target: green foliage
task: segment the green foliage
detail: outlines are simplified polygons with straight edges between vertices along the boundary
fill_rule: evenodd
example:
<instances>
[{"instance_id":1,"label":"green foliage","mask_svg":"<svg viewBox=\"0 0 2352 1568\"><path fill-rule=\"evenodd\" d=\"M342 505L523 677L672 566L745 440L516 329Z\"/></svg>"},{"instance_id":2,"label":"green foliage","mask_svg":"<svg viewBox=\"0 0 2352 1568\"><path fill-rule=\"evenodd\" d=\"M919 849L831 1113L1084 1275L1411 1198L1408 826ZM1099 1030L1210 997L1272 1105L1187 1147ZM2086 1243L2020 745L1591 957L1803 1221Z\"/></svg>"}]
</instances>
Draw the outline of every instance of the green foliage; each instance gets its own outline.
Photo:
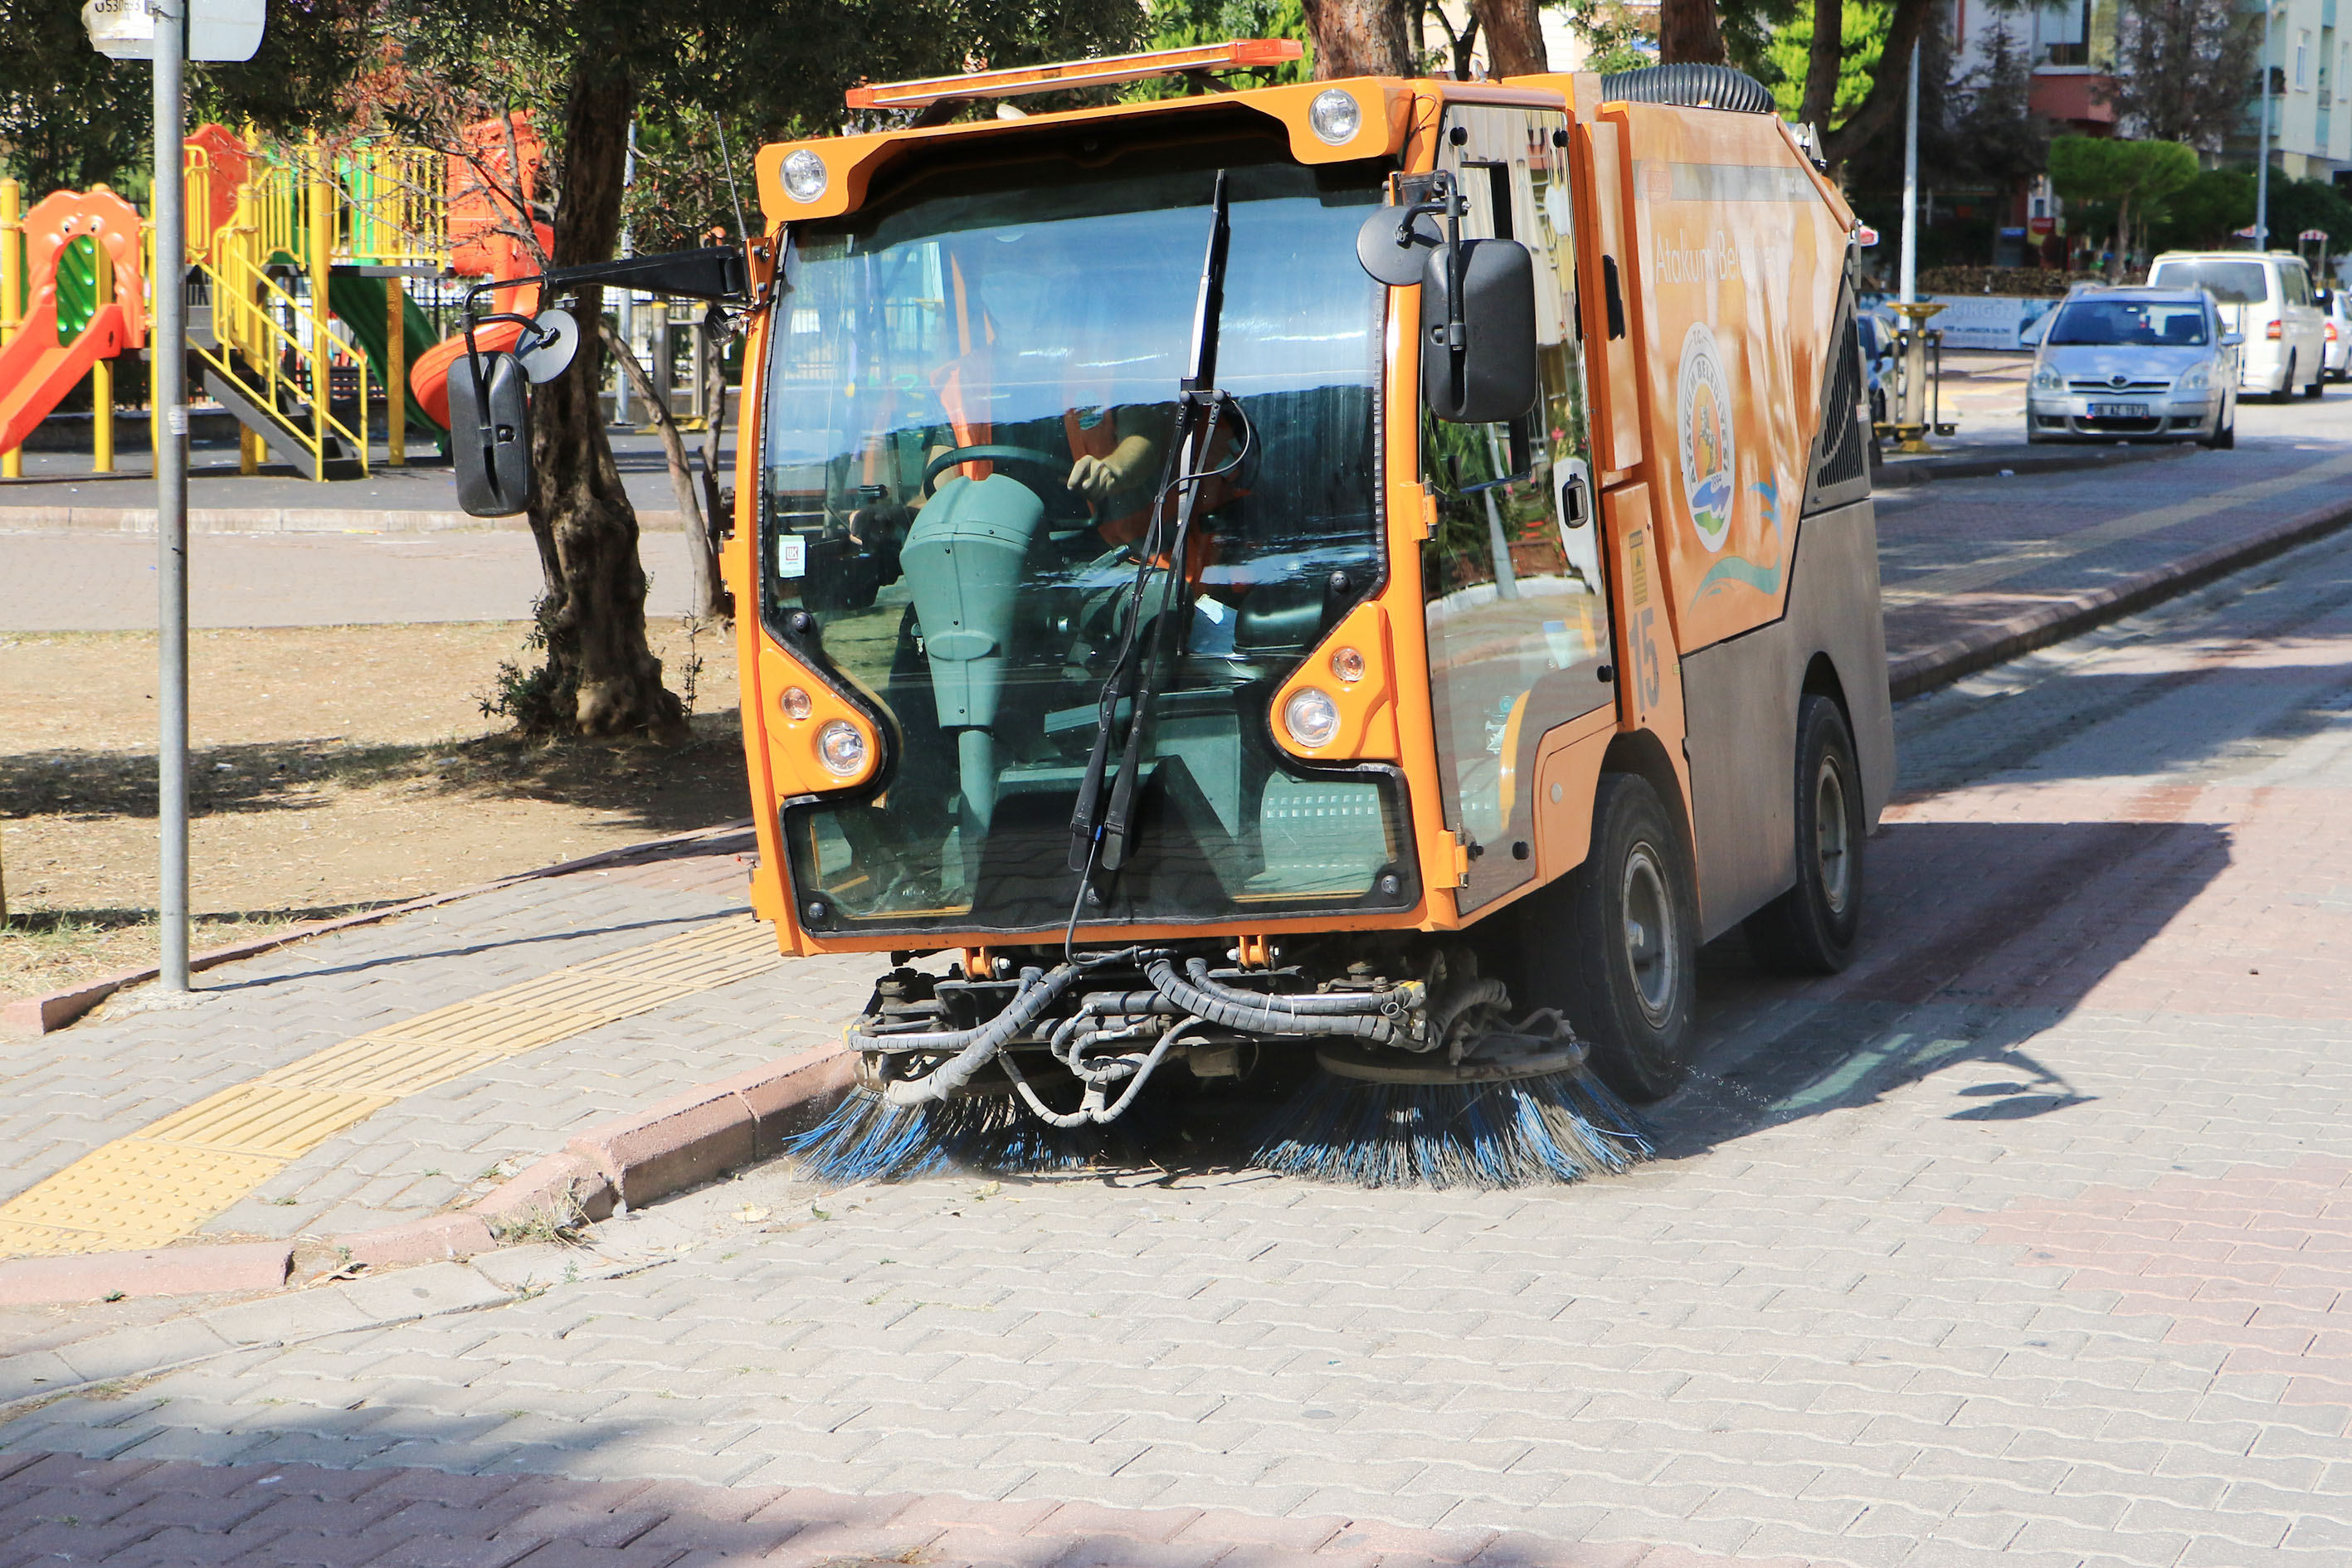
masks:
<instances>
[{"instance_id":1,"label":"green foliage","mask_svg":"<svg viewBox=\"0 0 2352 1568\"><path fill-rule=\"evenodd\" d=\"M1892 19L1891 0L1842 0L1842 53L1833 110L1826 131L1848 119L1865 100L1880 60ZM1816 11L1813 0L1806 0L1793 16L1772 29L1764 49L1772 75L1768 79L1781 115L1793 118L1801 113Z\"/></svg>"},{"instance_id":2,"label":"green foliage","mask_svg":"<svg viewBox=\"0 0 2352 1568\"><path fill-rule=\"evenodd\" d=\"M129 173L144 165L151 121L150 72L142 63L110 61L92 48L79 18L79 6L52 0L0 0L0 173L19 180L27 205L58 188L85 189L102 183L121 187Z\"/></svg>"},{"instance_id":3,"label":"green foliage","mask_svg":"<svg viewBox=\"0 0 2352 1568\"><path fill-rule=\"evenodd\" d=\"M1607 73L1638 68L1657 63L1655 30L1642 24L1622 0L1564 0L1562 5L1570 27L1584 42L1589 52L1584 68Z\"/></svg>"},{"instance_id":4,"label":"green foliage","mask_svg":"<svg viewBox=\"0 0 2352 1568\"><path fill-rule=\"evenodd\" d=\"M2163 214L2151 224L2151 242L2158 248L2210 249L2228 247L2235 231L2253 223L2256 181L2252 172L2241 170L2206 170L2166 199Z\"/></svg>"},{"instance_id":5,"label":"green foliage","mask_svg":"<svg viewBox=\"0 0 2352 1568\"><path fill-rule=\"evenodd\" d=\"M1295 83L1312 79L1313 47L1302 0L1147 0L1144 9L1149 48L1163 49L1254 37L1297 39L1304 45L1301 60L1258 73L1260 84ZM1130 85L1119 95L1124 101L1141 101L1181 96L1197 89L1177 79L1160 79Z\"/></svg>"},{"instance_id":6,"label":"green foliage","mask_svg":"<svg viewBox=\"0 0 2352 1568\"><path fill-rule=\"evenodd\" d=\"M2196 180L2200 164L2194 150L2181 143L2063 135L2050 142L2048 170L2054 189L2067 201L2149 208Z\"/></svg>"},{"instance_id":7,"label":"green foliage","mask_svg":"<svg viewBox=\"0 0 2352 1568\"><path fill-rule=\"evenodd\" d=\"M2285 181L2274 174L2269 188L2269 226L2272 247L2291 251L2298 247L2298 236L2307 229L2318 229L2329 234L2331 251L2352 250L2352 205L2336 186L2325 180Z\"/></svg>"}]
</instances>

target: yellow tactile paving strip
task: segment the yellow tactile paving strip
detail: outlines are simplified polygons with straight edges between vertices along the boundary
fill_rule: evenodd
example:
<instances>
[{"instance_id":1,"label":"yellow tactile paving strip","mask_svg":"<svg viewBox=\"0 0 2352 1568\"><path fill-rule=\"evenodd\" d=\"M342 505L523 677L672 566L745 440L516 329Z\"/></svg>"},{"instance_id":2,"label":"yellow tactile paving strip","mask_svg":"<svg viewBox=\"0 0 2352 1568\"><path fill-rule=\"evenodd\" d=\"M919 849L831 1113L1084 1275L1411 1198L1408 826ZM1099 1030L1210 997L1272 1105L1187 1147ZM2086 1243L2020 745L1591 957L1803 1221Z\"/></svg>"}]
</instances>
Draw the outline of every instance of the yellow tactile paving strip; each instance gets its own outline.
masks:
<instances>
[{"instance_id":1,"label":"yellow tactile paving strip","mask_svg":"<svg viewBox=\"0 0 2352 1568\"><path fill-rule=\"evenodd\" d=\"M718 922L373 1029L202 1100L99 1149L0 1206L0 1256L50 1255L161 1246L190 1234L300 1155L404 1097L677 998L761 974L781 962L771 927L748 918Z\"/></svg>"}]
</instances>

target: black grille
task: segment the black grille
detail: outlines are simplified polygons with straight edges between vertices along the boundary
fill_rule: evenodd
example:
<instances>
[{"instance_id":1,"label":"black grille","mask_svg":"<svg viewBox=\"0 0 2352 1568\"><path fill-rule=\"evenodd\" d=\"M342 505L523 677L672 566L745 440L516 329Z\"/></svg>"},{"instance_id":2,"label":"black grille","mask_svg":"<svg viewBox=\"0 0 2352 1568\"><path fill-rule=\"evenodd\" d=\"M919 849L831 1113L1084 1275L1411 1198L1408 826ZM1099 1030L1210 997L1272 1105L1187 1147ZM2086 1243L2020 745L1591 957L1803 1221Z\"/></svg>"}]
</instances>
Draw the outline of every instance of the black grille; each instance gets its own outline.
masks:
<instances>
[{"instance_id":1,"label":"black grille","mask_svg":"<svg viewBox=\"0 0 2352 1568\"><path fill-rule=\"evenodd\" d=\"M1813 489L1821 491L1861 479L1867 472L1868 456L1859 415L1862 365L1857 331L1849 308L1833 337L1832 370L1823 404L1820 453L1813 477Z\"/></svg>"}]
</instances>

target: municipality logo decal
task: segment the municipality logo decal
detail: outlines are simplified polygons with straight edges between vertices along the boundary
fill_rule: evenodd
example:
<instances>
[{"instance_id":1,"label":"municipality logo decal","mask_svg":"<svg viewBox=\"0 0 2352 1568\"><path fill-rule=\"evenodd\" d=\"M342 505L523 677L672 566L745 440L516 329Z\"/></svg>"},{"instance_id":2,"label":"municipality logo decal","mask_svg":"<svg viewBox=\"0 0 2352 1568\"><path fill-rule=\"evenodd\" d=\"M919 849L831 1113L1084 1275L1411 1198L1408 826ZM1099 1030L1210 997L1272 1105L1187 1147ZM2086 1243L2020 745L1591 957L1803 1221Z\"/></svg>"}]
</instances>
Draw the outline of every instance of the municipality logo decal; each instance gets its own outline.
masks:
<instances>
[{"instance_id":1,"label":"municipality logo decal","mask_svg":"<svg viewBox=\"0 0 2352 1568\"><path fill-rule=\"evenodd\" d=\"M1681 474L1693 521L1701 543L1710 552L1719 551L1727 540L1736 489L1736 458L1730 396L1716 342L1705 322L1694 322L1684 340L1676 384L1676 425Z\"/></svg>"}]
</instances>

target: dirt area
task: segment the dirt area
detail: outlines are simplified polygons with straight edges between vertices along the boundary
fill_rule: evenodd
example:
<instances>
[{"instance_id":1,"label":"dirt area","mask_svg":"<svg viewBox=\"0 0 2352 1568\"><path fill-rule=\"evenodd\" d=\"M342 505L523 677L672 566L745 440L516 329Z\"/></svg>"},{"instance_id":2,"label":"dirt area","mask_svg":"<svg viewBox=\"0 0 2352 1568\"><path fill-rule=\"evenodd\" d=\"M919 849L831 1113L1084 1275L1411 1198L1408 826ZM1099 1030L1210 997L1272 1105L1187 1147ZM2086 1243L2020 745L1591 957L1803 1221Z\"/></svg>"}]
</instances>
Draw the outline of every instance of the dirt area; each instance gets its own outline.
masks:
<instances>
[{"instance_id":1,"label":"dirt area","mask_svg":"<svg viewBox=\"0 0 2352 1568\"><path fill-rule=\"evenodd\" d=\"M664 835L748 816L731 640L724 629L671 620L650 628L671 689L686 692L694 658L695 741L675 751L634 744L526 743L481 710L504 662L527 663L524 624L489 623L198 632L191 637L192 888L198 952L301 921L415 898ZM0 997L35 994L152 960L156 951L155 638L137 634L18 634L0 638L0 853L10 919L0 937Z\"/></svg>"}]
</instances>

